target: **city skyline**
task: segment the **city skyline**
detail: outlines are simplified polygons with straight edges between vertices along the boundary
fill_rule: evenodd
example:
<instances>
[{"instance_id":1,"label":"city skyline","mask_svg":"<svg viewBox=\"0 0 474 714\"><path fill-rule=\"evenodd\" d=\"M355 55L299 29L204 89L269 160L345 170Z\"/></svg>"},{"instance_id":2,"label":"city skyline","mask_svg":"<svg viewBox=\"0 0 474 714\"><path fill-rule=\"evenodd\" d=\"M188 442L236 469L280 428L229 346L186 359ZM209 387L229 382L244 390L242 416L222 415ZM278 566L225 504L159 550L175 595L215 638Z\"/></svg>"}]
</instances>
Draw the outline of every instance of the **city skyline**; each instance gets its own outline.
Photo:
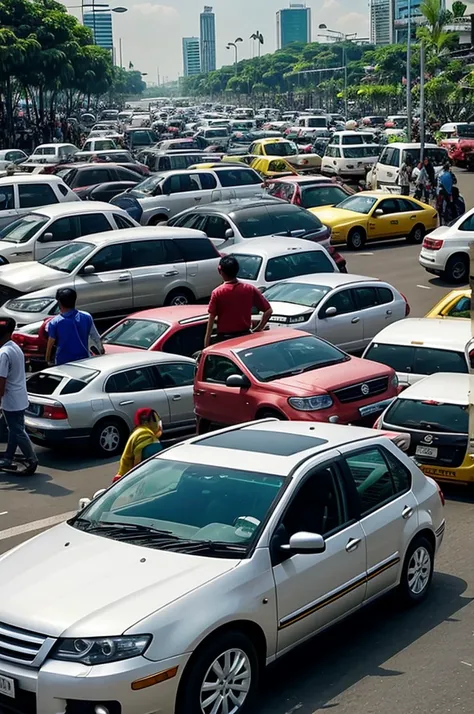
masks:
<instances>
[{"instance_id":1,"label":"city skyline","mask_svg":"<svg viewBox=\"0 0 474 714\"><path fill-rule=\"evenodd\" d=\"M183 74L185 77L199 74L201 71L200 42L199 37L192 36L194 37L185 37L182 39L183 53Z\"/></svg>"},{"instance_id":2,"label":"city skyline","mask_svg":"<svg viewBox=\"0 0 474 714\"><path fill-rule=\"evenodd\" d=\"M200 42L201 64L201 73L207 73L215 70L217 65L216 60L216 21L215 14L212 6L204 6L203 10L200 15Z\"/></svg>"},{"instance_id":3,"label":"city skyline","mask_svg":"<svg viewBox=\"0 0 474 714\"><path fill-rule=\"evenodd\" d=\"M90 10L84 13L83 24L92 31L94 39L94 43L100 47L113 51L114 49L114 41L112 19L112 13L108 4L101 3L97 3L93 6L95 10Z\"/></svg>"}]
</instances>

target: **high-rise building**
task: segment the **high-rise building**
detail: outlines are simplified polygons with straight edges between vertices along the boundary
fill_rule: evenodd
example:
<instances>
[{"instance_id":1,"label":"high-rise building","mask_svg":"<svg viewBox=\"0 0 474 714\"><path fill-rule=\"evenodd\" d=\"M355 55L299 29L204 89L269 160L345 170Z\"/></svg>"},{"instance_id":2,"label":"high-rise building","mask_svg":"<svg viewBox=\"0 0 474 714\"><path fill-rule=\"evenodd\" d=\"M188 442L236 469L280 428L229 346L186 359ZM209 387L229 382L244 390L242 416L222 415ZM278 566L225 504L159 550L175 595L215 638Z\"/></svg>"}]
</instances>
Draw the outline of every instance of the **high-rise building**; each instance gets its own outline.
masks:
<instances>
[{"instance_id":1,"label":"high-rise building","mask_svg":"<svg viewBox=\"0 0 474 714\"><path fill-rule=\"evenodd\" d=\"M103 4L95 3L94 10L85 12L83 16L83 25L92 30L94 40L94 44L106 49L113 51L113 42L112 15L108 4Z\"/></svg>"},{"instance_id":2,"label":"high-rise building","mask_svg":"<svg viewBox=\"0 0 474 714\"><path fill-rule=\"evenodd\" d=\"M394 0L394 23L395 33L394 41L397 43L406 43L408 35L408 19L409 15L408 8L411 7L412 27L412 38L416 38L416 29L424 22L420 7L423 0ZM441 0L441 9L445 9L446 5L445 0Z\"/></svg>"},{"instance_id":3,"label":"high-rise building","mask_svg":"<svg viewBox=\"0 0 474 714\"><path fill-rule=\"evenodd\" d=\"M277 26L277 48L281 49L292 43L297 42L307 43L311 42L311 8L307 7L305 3L290 3L290 7L278 11L276 16Z\"/></svg>"},{"instance_id":4,"label":"high-rise building","mask_svg":"<svg viewBox=\"0 0 474 714\"><path fill-rule=\"evenodd\" d=\"M394 43L394 0L370 0L370 43L377 45L387 45Z\"/></svg>"},{"instance_id":5,"label":"high-rise building","mask_svg":"<svg viewBox=\"0 0 474 714\"><path fill-rule=\"evenodd\" d=\"M199 37L186 37L182 39L183 51L183 73L185 77L199 74L201 70L200 45Z\"/></svg>"},{"instance_id":6,"label":"high-rise building","mask_svg":"<svg viewBox=\"0 0 474 714\"><path fill-rule=\"evenodd\" d=\"M215 15L211 6L205 6L203 11L200 16L200 40L201 62L201 72L206 73L216 70L216 43L215 20Z\"/></svg>"}]
</instances>

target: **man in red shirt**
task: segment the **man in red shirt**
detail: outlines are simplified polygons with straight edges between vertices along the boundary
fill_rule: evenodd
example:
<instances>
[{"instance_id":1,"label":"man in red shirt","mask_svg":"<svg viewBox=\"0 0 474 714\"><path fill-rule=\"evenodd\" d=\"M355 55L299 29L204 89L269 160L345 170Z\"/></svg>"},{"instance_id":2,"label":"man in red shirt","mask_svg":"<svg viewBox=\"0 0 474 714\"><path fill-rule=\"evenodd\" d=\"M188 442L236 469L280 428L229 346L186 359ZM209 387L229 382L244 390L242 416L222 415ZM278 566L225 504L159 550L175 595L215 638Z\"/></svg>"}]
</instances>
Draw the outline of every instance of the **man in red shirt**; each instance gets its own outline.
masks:
<instances>
[{"instance_id":1,"label":"man in red shirt","mask_svg":"<svg viewBox=\"0 0 474 714\"><path fill-rule=\"evenodd\" d=\"M254 332L263 331L272 314L272 309L269 303L260 291L252 285L240 282L237 277L240 268L237 260L233 255L223 257L220 261L218 269L224 282L212 292L208 309L209 317L204 343L204 348L209 346L214 324L217 318L217 338L218 342L249 334L252 326L252 311L254 307L263 313L262 317Z\"/></svg>"}]
</instances>

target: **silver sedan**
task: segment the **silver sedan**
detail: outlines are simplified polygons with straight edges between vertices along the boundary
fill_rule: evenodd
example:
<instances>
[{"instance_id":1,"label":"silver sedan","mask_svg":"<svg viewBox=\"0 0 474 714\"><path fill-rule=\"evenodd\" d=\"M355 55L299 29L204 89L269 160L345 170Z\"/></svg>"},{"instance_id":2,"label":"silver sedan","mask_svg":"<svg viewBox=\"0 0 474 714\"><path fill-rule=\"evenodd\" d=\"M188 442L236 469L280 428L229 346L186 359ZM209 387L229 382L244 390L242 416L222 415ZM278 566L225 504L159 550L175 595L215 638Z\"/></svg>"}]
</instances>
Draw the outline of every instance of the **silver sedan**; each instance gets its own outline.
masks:
<instances>
[{"instance_id":1,"label":"silver sedan","mask_svg":"<svg viewBox=\"0 0 474 714\"><path fill-rule=\"evenodd\" d=\"M28 432L36 444L52 447L68 442L90 444L95 452L102 456L114 456L120 453L133 426L134 415L137 409L146 407L155 409L161 418L165 434L193 430L195 422L193 400L194 360L173 354L130 351L123 353L103 356L52 367L32 375L28 381L29 404L25 419Z\"/></svg>"}]
</instances>

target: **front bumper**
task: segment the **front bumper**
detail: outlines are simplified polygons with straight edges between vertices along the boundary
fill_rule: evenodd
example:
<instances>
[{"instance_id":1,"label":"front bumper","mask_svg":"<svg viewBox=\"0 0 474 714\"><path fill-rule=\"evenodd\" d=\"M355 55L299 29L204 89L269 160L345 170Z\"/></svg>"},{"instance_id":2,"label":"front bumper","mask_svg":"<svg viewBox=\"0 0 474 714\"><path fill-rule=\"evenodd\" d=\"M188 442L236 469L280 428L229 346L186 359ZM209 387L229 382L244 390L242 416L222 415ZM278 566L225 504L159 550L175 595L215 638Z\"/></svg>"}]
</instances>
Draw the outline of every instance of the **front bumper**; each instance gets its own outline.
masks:
<instances>
[{"instance_id":1,"label":"front bumper","mask_svg":"<svg viewBox=\"0 0 474 714\"><path fill-rule=\"evenodd\" d=\"M115 707L110 707L110 713L119 712L123 714L174 714L176 697L179 680L190 655L186 654L153 663L141 656L106 665L87 666L75 663L47 660L39 670L12 664L0 659L0 676L9 677L15 681L15 699L0 695L0 711L10 714L10 711L21 714L29 714L34 711L38 714L68 714L68 710L83 714L94 714L95 704L113 702ZM131 687L132 682L163 672L178 666L177 676L158 684L134 691Z\"/></svg>"},{"instance_id":2,"label":"front bumper","mask_svg":"<svg viewBox=\"0 0 474 714\"><path fill-rule=\"evenodd\" d=\"M329 408L316 411L300 411L293 408L287 404L285 411L286 416L292 421L307 421L328 422L330 418L337 417L340 424L373 424L375 420L392 402L396 394L388 398L381 395L368 399L360 400L344 404L334 401L334 404Z\"/></svg>"}]
</instances>

